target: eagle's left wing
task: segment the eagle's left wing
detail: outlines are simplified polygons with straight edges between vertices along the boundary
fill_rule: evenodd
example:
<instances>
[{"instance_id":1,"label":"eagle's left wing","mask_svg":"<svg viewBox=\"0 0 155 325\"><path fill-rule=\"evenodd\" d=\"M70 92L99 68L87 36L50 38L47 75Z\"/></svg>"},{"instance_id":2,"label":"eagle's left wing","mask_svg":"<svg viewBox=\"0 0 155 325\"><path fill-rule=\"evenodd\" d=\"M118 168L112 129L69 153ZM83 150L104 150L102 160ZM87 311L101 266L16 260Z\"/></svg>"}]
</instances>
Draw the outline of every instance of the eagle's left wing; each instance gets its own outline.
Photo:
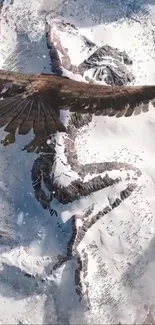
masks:
<instances>
[{"instance_id":1,"label":"eagle's left wing","mask_svg":"<svg viewBox=\"0 0 155 325\"><path fill-rule=\"evenodd\" d=\"M19 74L15 72L9 72L0 70L0 128L4 127L4 131L9 132L3 141L3 144L6 145L15 142L15 134L17 130L19 135L20 134L24 135L29 133L32 129L35 136L35 143L39 141L40 142L45 139L50 135L58 131L62 132L66 131L64 126L59 119L59 111L53 109L53 105L48 105L46 101L46 91L42 90L40 94L35 86L39 75L31 75ZM51 102L54 96L54 94L51 98ZM43 86L39 86L41 90Z\"/></svg>"}]
</instances>

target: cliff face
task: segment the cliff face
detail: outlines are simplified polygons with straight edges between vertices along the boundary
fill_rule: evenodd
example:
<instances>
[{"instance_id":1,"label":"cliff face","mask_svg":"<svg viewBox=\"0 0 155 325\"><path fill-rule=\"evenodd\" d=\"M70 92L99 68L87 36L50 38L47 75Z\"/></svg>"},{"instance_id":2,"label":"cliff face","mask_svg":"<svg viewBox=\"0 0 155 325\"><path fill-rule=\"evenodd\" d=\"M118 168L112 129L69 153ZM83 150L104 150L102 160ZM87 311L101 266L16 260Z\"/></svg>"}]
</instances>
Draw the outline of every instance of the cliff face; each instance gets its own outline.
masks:
<instances>
[{"instance_id":1,"label":"cliff face","mask_svg":"<svg viewBox=\"0 0 155 325\"><path fill-rule=\"evenodd\" d=\"M51 60L51 68L52 72L59 72L55 65L62 65L62 71L64 69L73 73L78 74L82 76L84 81L90 82L94 82L111 85L117 85L121 86L133 81L134 77L130 69L130 65L132 65L132 61L128 55L125 51L121 51L106 44L102 46L99 46L83 35L80 32L74 25L64 21L65 20L54 20L53 18L51 24L46 23L47 31L47 43ZM78 44L78 56L72 56L72 51L74 51L74 44ZM59 57L59 62L57 57L55 57L55 53L57 53Z\"/></svg>"}]
</instances>

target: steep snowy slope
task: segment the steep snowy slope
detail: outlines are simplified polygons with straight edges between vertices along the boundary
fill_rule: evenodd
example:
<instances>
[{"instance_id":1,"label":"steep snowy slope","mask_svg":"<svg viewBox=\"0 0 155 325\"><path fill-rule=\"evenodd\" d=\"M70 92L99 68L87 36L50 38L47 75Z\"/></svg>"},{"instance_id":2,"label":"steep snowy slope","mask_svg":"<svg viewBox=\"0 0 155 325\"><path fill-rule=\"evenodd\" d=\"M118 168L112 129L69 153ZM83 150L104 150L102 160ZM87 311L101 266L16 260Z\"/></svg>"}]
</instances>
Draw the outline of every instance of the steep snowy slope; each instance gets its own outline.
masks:
<instances>
[{"instance_id":1,"label":"steep snowy slope","mask_svg":"<svg viewBox=\"0 0 155 325\"><path fill-rule=\"evenodd\" d=\"M154 187L155 173L154 164L155 152L154 137L155 115L152 107L149 113L122 119L87 116L86 120L67 114L62 116L68 126L68 136L57 135L54 144L44 147L39 157L36 153L28 153L20 149L30 141L30 136L18 137L15 145L0 148L1 185L0 189L1 211L1 226L2 232L0 251L1 270L0 277L0 321L7 324L32 323L38 324L107 323L136 324L154 322L154 268L155 194ZM45 35L45 13L51 9L46 18L50 28L50 45L53 43L61 59L63 74L81 80L106 83L108 78L110 83L120 81L138 84L150 84L155 82L154 55L154 3L139 1L64 1L39 1L35 2L15 0L10 2L5 0L1 11L1 28L0 49L1 67L30 72L50 72L50 52ZM112 46L105 55L105 45ZM54 200L50 202L50 195L54 195ZM5 134L0 129L0 138ZM129 59L127 63L123 55Z\"/></svg>"}]
</instances>

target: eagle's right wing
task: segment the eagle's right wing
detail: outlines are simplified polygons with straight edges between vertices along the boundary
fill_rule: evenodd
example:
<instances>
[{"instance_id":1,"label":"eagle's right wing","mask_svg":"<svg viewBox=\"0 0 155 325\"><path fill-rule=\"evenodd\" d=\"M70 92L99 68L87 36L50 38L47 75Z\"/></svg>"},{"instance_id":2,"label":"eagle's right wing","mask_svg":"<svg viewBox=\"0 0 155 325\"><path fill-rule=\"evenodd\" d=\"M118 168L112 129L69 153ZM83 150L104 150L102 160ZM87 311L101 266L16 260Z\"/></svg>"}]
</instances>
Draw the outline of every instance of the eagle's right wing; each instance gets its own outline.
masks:
<instances>
[{"instance_id":1,"label":"eagle's right wing","mask_svg":"<svg viewBox=\"0 0 155 325\"><path fill-rule=\"evenodd\" d=\"M95 84L91 84L81 83L69 80L66 80L66 85L62 88L61 93L61 107L63 110L68 109L73 112L84 114L88 113L96 115L109 116L123 117L121 116L129 117L133 114L139 115L142 112L147 112L149 109L149 105L151 101L154 106L155 92L155 86L116 86L103 86Z\"/></svg>"}]
</instances>

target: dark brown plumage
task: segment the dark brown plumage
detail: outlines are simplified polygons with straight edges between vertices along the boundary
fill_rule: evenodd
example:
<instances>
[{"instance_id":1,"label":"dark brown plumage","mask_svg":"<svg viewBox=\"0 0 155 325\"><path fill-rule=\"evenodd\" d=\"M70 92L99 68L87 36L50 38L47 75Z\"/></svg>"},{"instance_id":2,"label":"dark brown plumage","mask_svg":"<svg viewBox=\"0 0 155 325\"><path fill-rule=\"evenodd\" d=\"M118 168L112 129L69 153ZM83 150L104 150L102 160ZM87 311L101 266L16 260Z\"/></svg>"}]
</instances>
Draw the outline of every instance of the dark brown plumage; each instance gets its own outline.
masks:
<instances>
[{"instance_id":1,"label":"dark brown plumage","mask_svg":"<svg viewBox=\"0 0 155 325\"><path fill-rule=\"evenodd\" d=\"M120 117L123 116L130 117L133 113L138 114L141 112L147 112L149 102L155 98L155 86L135 86L131 87L105 86L74 81L63 77L47 74L30 75L0 70L0 127L5 127L5 131L9 132L4 142L5 145L15 141L15 133L18 128L18 134L27 134L32 128L35 135L35 141L40 137L44 138L58 131L65 132L65 128L59 118L60 109L84 114L89 113L97 115L104 115Z\"/></svg>"}]
</instances>

